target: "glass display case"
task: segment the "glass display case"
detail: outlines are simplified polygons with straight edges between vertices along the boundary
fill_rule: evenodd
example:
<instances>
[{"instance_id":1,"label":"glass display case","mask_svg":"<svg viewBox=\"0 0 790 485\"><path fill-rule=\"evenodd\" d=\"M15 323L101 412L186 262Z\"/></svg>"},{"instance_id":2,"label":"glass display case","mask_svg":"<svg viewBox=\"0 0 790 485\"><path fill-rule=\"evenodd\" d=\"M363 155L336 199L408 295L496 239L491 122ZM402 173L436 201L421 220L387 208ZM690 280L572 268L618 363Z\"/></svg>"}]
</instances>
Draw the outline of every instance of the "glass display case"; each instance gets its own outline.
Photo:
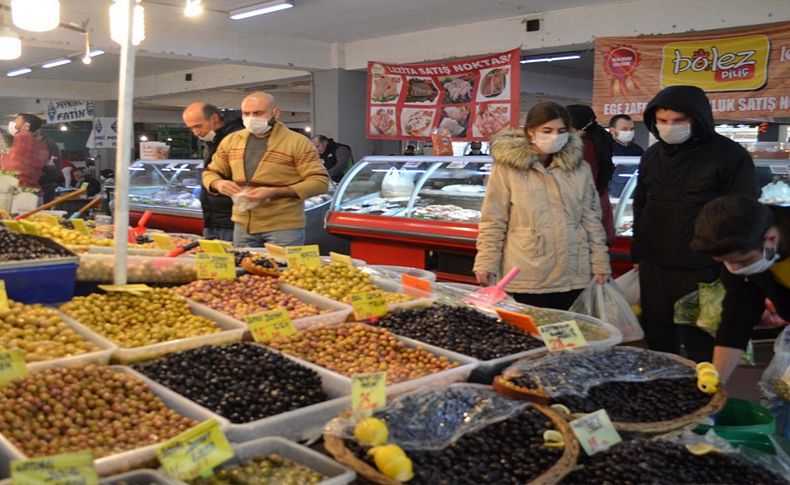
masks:
<instances>
[{"instance_id":1,"label":"glass display case","mask_svg":"<svg viewBox=\"0 0 790 485\"><path fill-rule=\"evenodd\" d=\"M138 160L130 165L129 190L129 211L143 211L150 210L156 213L195 218L202 218L201 206L198 198L201 189L200 178L203 160Z\"/></svg>"}]
</instances>

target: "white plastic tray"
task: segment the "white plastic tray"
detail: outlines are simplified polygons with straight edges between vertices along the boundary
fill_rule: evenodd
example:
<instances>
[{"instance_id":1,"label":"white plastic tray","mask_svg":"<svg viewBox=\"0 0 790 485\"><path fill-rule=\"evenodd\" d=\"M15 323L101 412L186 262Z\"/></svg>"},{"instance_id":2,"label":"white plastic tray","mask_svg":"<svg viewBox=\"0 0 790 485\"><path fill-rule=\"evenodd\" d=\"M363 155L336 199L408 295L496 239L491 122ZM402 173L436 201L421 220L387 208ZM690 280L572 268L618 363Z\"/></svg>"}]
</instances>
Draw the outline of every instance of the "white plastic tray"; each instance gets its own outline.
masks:
<instances>
[{"instance_id":1,"label":"white plastic tray","mask_svg":"<svg viewBox=\"0 0 790 485\"><path fill-rule=\"evenodd\" d=\"M317 315L292 320L295 326L299 331L315 324L332 324L344 322L352 312L351 306L302 289L288 284L279 283L279 289L284 293L295 296L305 303L312 304L323 310L330 310L329 312ZM232 316L214 309L204 304L191 300L189 300L193 308L198 308L206 315L213 320L240 327L247 329L246 323Z\"/></svg>"},{"instance_id":2,"label":"white plastic tray","mask_svg":"<svg viewBox=\"0 0 790 485\"><path fill-rule=\"evenodd\" d=\"M424 279L433 283L436 281L436 274L427 270L403 266L385 265L369 265L368 267L380 272L386 276L395 279L399 279L403 273L408 275Z\"/></svg>"},{"instance_id":3,"label":"white plastic tray","mask_svg":"<svg viewBox=\"0 0 790 485\"><path fill-rule=\"evenodd\" d=\"M241 340L246 330L246 325L230 318L217 319L216 315L207 313L204 307L188 300L190 308L195 315L202 316L215 322L223 331L216 333L180 339L138 347L131 348L118 346L114 351L111 357L112 361L117 363L126 364L155 358L168 353L199 347L203 345L236 342ZM93 331L65 314L64 319L76 328L82 328L88 331Z\"/></svg>"},{"instance_id":4,"label":"white plastic tray","mask_svg":"<svg viewBox=\"0 0 790 485\"><path fill-rule=\"evenodd\" d=\"M127 485L181 485L183 482L167 476L159 471L148 469L141 469L105 478L100 480L100 485L118 485L122 484Z\"/></svg>"},{"instance_id":5,"label":"white plastic tray","mask_svg":"<svg viewBox=\"0 0 790 485\"><path fill-rule=\"evenodd\" d=\"M128 255L127 260L127 271L128 283L187 283L197 279L197 266L196 259L184 258L173 258L150 256ZM79 259L79 266L77 272L77 280L103 283L112 281L115 258L113 254L81 253ZM153 268L147 273L144 269L145 265Z\"/></svg>"},{"instance_id":6,"label":"white plastic tray","mask_svg":"<svg viewBox=\"0 0 790 485\"><path fill-rule=\"evenodd\" d=\"M100 458L94 461L99 475L103 476L115 474L151 465L157 463L155 451L158 444L151 445ZM131 368L120 366L112 366L115 368L133 375L146 383L150 391L161 399L167 406L181 415L201 422L213 417L213 415L181 396L136 373ZM0 435L0 476L9 476L10 470L10 461L29 458L26 455L2 435Z\"/></svg>"}]
</instances>

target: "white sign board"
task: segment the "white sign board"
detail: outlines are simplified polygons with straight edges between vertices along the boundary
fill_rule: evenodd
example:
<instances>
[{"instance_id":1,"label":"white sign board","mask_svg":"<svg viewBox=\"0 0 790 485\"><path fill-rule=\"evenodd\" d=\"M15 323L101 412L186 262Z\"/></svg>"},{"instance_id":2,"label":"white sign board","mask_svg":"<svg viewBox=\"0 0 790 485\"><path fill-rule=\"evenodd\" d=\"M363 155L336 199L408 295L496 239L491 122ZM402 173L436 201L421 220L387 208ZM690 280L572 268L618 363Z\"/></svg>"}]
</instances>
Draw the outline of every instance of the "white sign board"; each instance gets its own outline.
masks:
<instances>
[{"instance_id":1,"label":"white sign board","mask_svg":"<svg viewBox=\"0 0 790 485\"><path fill-rule=\"evenodd\" d=\"M47 124L63 122L68 122L94 119L94 102L87 100L65 100L63 101L50 101L48 105L47 114Z\"/></svg>"},{"instance_id":2,"label":"white sign board","mask_svg":"<svg viewBox=\"0 0 790 485\"><path fill-rule=\"evenodd\" d=\"M92 131L86 144L86 148L116 148L117 142L117 118L111 117L98 117L94 119Z\"/></svg>"}]
</instances>

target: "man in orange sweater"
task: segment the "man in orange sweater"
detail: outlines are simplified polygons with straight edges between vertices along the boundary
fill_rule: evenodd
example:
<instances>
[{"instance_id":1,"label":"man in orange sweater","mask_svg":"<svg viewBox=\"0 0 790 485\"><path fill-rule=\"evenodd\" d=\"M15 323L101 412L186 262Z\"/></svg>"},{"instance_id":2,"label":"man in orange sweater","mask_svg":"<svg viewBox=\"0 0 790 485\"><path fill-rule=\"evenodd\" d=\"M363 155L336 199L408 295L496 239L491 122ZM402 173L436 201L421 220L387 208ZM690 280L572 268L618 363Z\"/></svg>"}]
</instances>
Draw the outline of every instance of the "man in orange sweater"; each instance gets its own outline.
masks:
<instances>
[{"instance_id":1,"label":"man in orange sweater","mask_svg":"<svg viewBox=\"0 0 790 485\"><path fill-rule=\"evenodd\" d=\"M234 224L234 245L242 247L262 247L266 242L282 246L303 245L305 235L304 199L324 193L328 190L328 174L310 140L277 121L280 111L271 95L261 92L254 92L243 99L241 105L242 117L245 129L230 134L223 139L202 177L204 186L213 194L219 193L234 198L233 218ZM245 199L245 203L258 204L253 208L242 207L238 202Z\"/></svg>"},{"instance_id":2,"label":"man in orange sweater","mask_svg":"<svg viewBox=\"0 0 790 485\"><path fill-rule=\"evenodd\" d=\"M17 115L14 121L12 134L14 138L11 150L0 158L0 169L19 172L20 187L38 188L43 168L50 156L49 148L35 135L43 123L42 119L32 114L22 113Z\"/></svg>"}]
</instances>

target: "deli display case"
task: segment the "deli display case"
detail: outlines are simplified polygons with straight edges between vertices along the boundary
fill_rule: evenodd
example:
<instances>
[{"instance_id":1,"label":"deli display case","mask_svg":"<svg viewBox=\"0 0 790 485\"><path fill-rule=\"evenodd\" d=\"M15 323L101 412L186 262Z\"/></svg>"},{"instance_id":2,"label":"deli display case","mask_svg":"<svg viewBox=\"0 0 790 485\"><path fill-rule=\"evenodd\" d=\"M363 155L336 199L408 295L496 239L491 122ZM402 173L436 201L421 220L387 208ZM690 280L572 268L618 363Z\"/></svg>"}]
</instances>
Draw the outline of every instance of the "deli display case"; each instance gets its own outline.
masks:
<instances>
[{"instance_id":1,"label":"deli display case","mask_svg":"<svg viewBox=\"0 0 790 485\"><path fill-rule=\"evenodd\" d=\"M493 165L493 158L486 156L372 156L361 159L345 176L336 190L326 222L327 230L332 234L350 239L351 257L362 259L371 264L387 264L413 267L433 270L442 281L474 282L472 271L480 215L487 179Z\"/></svg>"}]
</instances>

